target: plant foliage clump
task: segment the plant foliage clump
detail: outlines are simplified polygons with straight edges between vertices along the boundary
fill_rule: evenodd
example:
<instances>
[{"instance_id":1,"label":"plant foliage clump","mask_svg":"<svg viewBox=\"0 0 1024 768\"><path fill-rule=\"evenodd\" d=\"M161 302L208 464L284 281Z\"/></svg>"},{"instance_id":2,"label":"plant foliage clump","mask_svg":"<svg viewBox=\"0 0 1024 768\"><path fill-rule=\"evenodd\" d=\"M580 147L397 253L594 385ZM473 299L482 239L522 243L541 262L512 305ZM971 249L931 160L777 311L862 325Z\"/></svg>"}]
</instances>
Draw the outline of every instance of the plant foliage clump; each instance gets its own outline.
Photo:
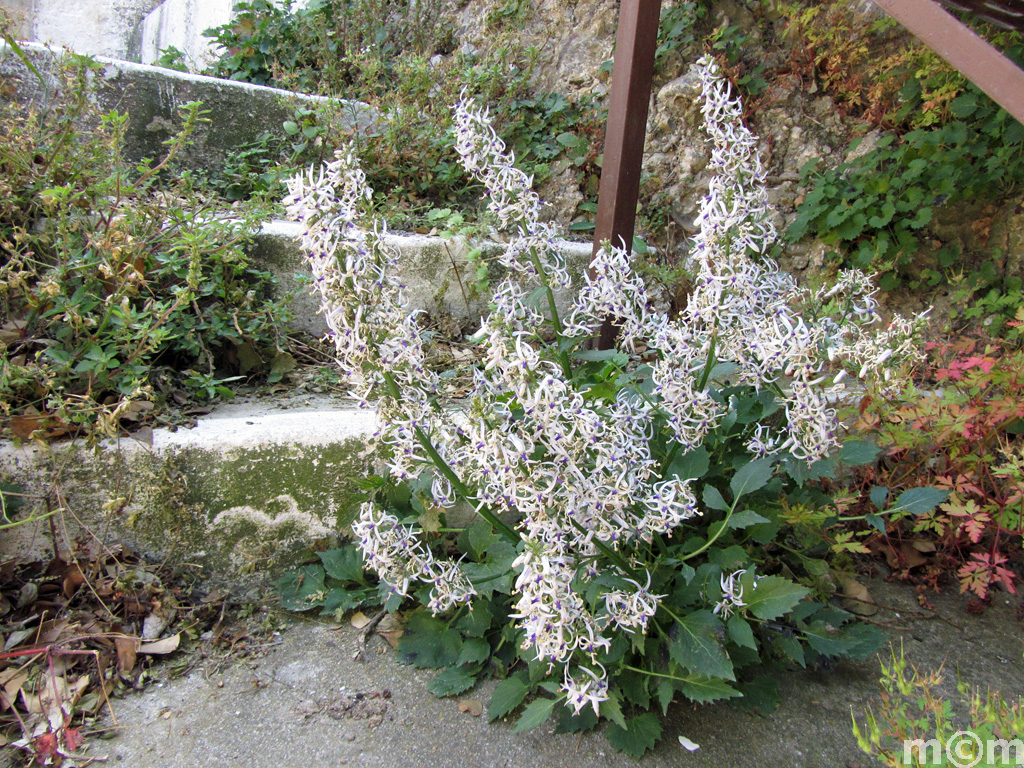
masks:
<instances>
[{"instance_id":1,"label":"plant foliage clump","mask_svg":"<svg viewBox=\"0 0 1024 768\"><path fill-rule=\"evenodd\" d=\"M455 145L468 174L486 189L490 213L513 236L501 259L508 272L476 337L484 357L466 404L442 403L440 380L424 363L428 338L406 306L393 269L397 255L360 219L372 195L349 147L331 163L292 180L288 212L305 225L304 245L341 366L365 403L376 398L388 473L366 481L370 494L353 529L362 557L379 582L357 575L351 555L340 555L283 584L290 604L343 610L376 594L393 611L412 598L399 651L408 663L442 670L430 687L438 695L458 694L487 672L504 675L489 705L491 719L510 715L535 691L547 692L524 706L515 729L534 727L556 712L561 730L580 731L608 718L614 746L638 757L659 739L661 726L649 709L666 709L679 694L695 702L744 697L754 706L770 706L760 663L778 658L809 665L821 657L860 656L874 652L881 638L792 578L802 560L785 565L785 505L827 503L812 481L833 475L839 439L830 383L848 372L883 383L917 356L913 322L899 320L879 332L868 278L854 271L812 296L765 257L774 239L757 145L712 58L701 60L705 115L715 170L692 256L698 272L684 313L673 320L653 308L626 252L608 244L599 252L568 310L557 296L572 284L550 226L538 220L540 201L481 111L462 101L455 108ZM589 348L595 329L610 316L620 329L613 349ZM446 526L460 508L474 511L476 519L459 529ZM848 460L858 464L878 453L853 449ZM338 558L352 566L331 574Z\"/></svg>"},{"instance_id":2,"label":"plant foliage clump","mask_svg":"<svg viewBox=\"0 0 1024 768\"><path fill-rule=\"evenodd\" d=\"M127 116L114 111L97 115L92 89L95 61L73 56L71 64L57 72L54 102L42 111L5 104L0 134L0 408L18 437L63 435L81 429L113 437L129 422L139 422L169 397L208 399L229 393L221 378L260 368L260 359L273 360L281 351L285 305L271 299L272 276L252 267L244 249L258 223L254 214L237 210L229 217L196 191L188 172L168 181L165 173L204 116L199 102L181 107L181 131L166 143L166 156L157 164L128 162L122 154ZM237 361L249 353L248 367Z\"/></svg>"}]
</instances>

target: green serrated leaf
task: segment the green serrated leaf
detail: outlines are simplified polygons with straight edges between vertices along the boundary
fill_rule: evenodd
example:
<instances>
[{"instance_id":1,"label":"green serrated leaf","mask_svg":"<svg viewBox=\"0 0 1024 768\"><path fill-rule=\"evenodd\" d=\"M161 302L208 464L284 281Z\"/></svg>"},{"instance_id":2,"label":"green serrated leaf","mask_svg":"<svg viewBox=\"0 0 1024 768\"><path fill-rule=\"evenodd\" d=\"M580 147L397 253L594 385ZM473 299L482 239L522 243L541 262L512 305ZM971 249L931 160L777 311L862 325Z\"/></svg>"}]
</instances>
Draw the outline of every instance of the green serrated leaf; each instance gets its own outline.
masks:
<instances>
[{"instance_id":1,"label":"green serrated leaf","mask_svg":"<svg viewBox=\"0 0 1024 768\"><path fill-rule=\"evenodd\" d=\"M491 722L508 714L520 705L532 687L524 675L517 674L498 683L491 697L488 707L488 721Z\"/></svg>"},{"instance_id":2,"label":"green serrated leaf","mask_svg":"<svg viewBox=\"0 0 1024 768\"><path fill-rule=\"evenodd\" d=\"M779 576L768 576L757 578L756 585L752 583L754 579L753 574L747 574L740 578L744 589L743 598L748 610L756 617L765 620L772 620L781 616L795 607L810 592L807 588Z\"/></svg>"},{"instance_id":3,"label":"green serrated leaf","mask_svg":"<svg viewBox=\"0 0 1024 768\"><path fill-rule=\"evenodd\" d=\"M607 700L600 702L599 709L600 715L623 728L627 727L625 717L622 711L619 695L617 691L613 691Z\"/></svg>"},{"instance_id":4,"label":"green serrated leaf","mask_svg":"<svg viewBox=\"0 0 1024 768\"><path fill-rule=\"evenodd\" d=\"M339 549L329 550L318 554L327 575L344 582L354 582L362 584L366 583L363 566L362 554L356 547L349 545Z\"/></svg>"},{"instance_id":5,"label":"green serrated leaf","mask_svg":"<svg viewBox=\"0 0 1024 768\"><path fill-rule=\"evenodd\" d=\"M490 643L485 639L478 637L464 638L462 650L456 664L461 665L483 663L490 657L491 651Z\"/></svg>"},{"instance_id":6,"label":"green serrated leaf","mask_svg":"<svg viewBox=\"0 0 1024 768\"><path fill-rule=\"evenodd\" d=\"M658 684L656 692L657 697L662 709L663 715L667 715L668 709L674 698L676 691L676 687L671 679L661 678Z\"/></svg>"},{"instance_id":7,"label":"green serrated leaf","mask_svg":"<svg viewBox=\"0 0 1024 768\"><path fill-rule=\"evenodd\" d=\"M320 606L326 593L326 587L324 582L325 574L324 569L318 565L307 565L284 574L278 581L277 585L282 597L282 606L288 610L303 611Z\"/></svg>"},{"instance_id":8,"label":"green serrated leaf","mask_svg":"<svg viewBox=\"0 0 1024 768\"><path fill-rule=\"evenodd\" d=\"M742 647L746 647L756 651L758 646L752 630L748 622L738 615L731 616L726 624L727 633L729 637L733 642Z\"/></svg>"},{"instance_id":9,"label":"green serrated leaf","mask_svg":"<svg viewBox=\"0 0 1024 768\"><path fill-rule=\"evenodd\" d=\"M669 652L672 659L689 671L704 675L731 680L735 679L732 663L719 638L719 633L722 629L721 621L709 610L701 610L689 614L673 625L669 647Z\"/></svg>"},{"instance_id":10,"label":"green serrated leaf","mask_svg":"<svg viewBox=\"0 0 1024 768\"><path fill-rule=\"evenodd\" d=\"M440 698L459 694L471 688L476 682L476 677L479 673L481 668L477 665L471 666L459 666L446 669L435 676L428 685L428 689L435 697Z\"/></svg>"},{"instance_id":11,"label":"green serrated leaf","mask_svg":"<svg viewBox=\"0 0 1024 768\"><path fill-rule=\"evenodd\" d=\"M778 691L778 681L770 675L761 675L748 682L740 683L738 687L743 697L731 702L732 706L764 716L769 715L775 711L781 700Z\"/></svg>"},{"instance_id":12,"label":"green serrated leaf","mask_svg":"<svg viewBox=\"0 0 1024 768\"><path fill-rule=\"evenodd\" d=\"M803 647L797 638L790 636L783 636L776 641L777 648L787 657L798 664L802 667L806 667L805 657Z\"/></svg>"},{"instance_id":13,"label":"green serrated leaf","mask_svg":"<svg viewBox=\"0 0 1024 768\"><path fill-rule=\"evenodd\" d=\"M613 723L606 729L606 736L613 747L635 759L641 758L648 750L652 749L660 738L662 733L661 723L655 714L648 712L628 720L625 729Z\"/></svg>"},{"instance_id":14,"label":"green serrated leaf","mask_svg":"<svg viewBox=\"0 0 1024 768\"><path fill-rule=\"evenodd\" d=\"M695 703L707 703L719 700L739 697L743 695L725 681L717 678L694 674L687 677L678 679L677 684L680 692Z\"/></svg>"},{"instance_id":15,"label":"green serrated leaf","mask_svg":"<svg viewBox=\"0 0 1024 768\"><path fill-rule=\"evenodd\" d=\"M573 714L572 709L563 705L557 709L558 721L554 733L582 733L593 729L599 723L599 717L590 706L585 707L577 714Z\"/></svg>"},{"instance_id":16,"label":"green serrated leaf","mask_svg":"<svg viewBox=\"0 0 1024 768\"><path fill-rule=\"evenodd\" d=\"M457 630L448 628L444 623L432 616L424 608L410 615L406 622L402 636L399 642L399 658L402 663L410 664L419 668L437 668L455 666L462 652L463 639Z\"/></svg>"},{"instance_id":17,"label":"green serrated leaf","mask_svg":"<svg viewBox=\"0 0 1024 768\"><path fill-rule=\"evenodd\" d=\"M844 443L841 448L837 457L840 462L848 466L863 466L873 463L881 453L881 450L871 442L858 440L852 440Z\"/></svg>"},{"instance_id":18,"label":"green serrated leaf","mask_svg":"<svg viewBox=\"0 0 1024 768\"><path fill-rule=\"evenodd\" d=\"M544 698L537 698L527 706L513 729L513 733L517 733L532 729L542 724L549 718L557 700Z\"/></svg>"}]
</instances>

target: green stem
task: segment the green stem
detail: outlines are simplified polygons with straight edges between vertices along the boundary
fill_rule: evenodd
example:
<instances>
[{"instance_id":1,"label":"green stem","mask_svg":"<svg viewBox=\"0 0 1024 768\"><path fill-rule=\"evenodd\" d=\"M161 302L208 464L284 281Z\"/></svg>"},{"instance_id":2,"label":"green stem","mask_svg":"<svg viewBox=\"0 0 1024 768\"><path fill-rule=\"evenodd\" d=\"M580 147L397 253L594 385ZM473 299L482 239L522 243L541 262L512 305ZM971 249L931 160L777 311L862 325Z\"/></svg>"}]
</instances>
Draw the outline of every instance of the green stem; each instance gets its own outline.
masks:
<instances>
[{"instance_id":1,"label":"green stem","mask_svg":"<svg viewBox=\"0 0 1024 768\"><path fill-rule=\"evenodd\" d=\"M718 530L706 543L696 550L679 558L682 563L700 554L709 548L722 534L728 527L728 523L736 508L736 502L734 501L727 513Z\"/></svg>"},{"instance_id":2,"label":"green stem","mask_svg":"<svg viewBox=\"0 0 1024 768\"><path fill-rule=\"evenodd\" d=\"M628 574L635 579L639 576L628 564L624 558L617 552L608 546L594 534L591 538L597 549L623 572ZM585 534L591 533L575 520L570 517L570 522L576 529Z\"/></svg>"},{"instance_id":3,"label":"green stem","mask_svg":"<svg viewBox=\"0 0 1024 768\"><path fill-rule=\"evenodd\" d=\"M475 495L440 455L427 435L417 426L414 430L418 440L436 467L452 485L456 492L467 500L475 500ZM494 512L480 503L476 508L476 512L496 530L514 544L518 544L520 537L514 530L498 518ZM390 373L382 372L383 377L391 395L396 401L401 400L401 392Z\"/></svg>"},{"instance_id":4,"label":"green stem","mask_svg":"<svg viewBox=\"0 0 1024 768\"><path fill-rule=\"evenodd\" d=\"M545 288L552 323L555 334L556 343L560 348L563 333L553 291L549 283L548 278L535 248L531 248L531 255L532 261ZM567 380L571 380L572 374L568 351L559 349L559 360L563 373Z\"/></svg>"},{"instance_id":5,"label":"green stem","mask_svg":"<svg viewBox=\"0 0 1024 768\"><path fill-rule=\"evenodd\" d=\"M703 391L706 387L715 363L715 358L716 336L712 336L707 360L698 386L698 391Z\"/></svg>"},{"instance_id":6,"label":"green stem","mask_svg":"<svg viewBox=\"0 0 1024 768\"><path fill-rule=\"evenodd\" d=\"M622 669L627 669L632 671L651 676L665 678L682 682L692 682L692 680L688 678L682 678L663 673L659 673L631 666L632 665L622 665Z\"/></svg>"}]
</instances>

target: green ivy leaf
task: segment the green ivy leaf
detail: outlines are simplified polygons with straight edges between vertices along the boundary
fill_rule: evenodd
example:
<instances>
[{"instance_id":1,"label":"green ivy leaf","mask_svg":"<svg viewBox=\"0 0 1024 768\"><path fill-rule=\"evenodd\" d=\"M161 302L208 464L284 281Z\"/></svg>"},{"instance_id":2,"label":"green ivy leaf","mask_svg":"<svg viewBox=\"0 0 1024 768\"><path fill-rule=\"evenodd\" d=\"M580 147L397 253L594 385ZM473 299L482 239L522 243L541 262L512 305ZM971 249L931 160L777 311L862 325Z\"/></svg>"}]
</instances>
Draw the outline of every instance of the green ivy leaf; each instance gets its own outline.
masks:
<instances>
[{"instance_id":1,"label":"green ivy leaf","mask_svg":"<svg viewBox=\"0 0 1024 768\"><path fill-rule=\"evenodd\" d=\"M753 585L754 577L751 573L740 578L744 588L743 600L747 605L747 609L756 617L765 620L772 620L781 616L795 607L810 592L807 588L779 576L770 576L760 577Z\"/></svg>"},{"instance_id":2,"label":"green ivy leaf","mask_svg":"<svg viewBox=\"0 0 1024 768\"><path fill-rule=\"evenodd\" d=\"M652 749L662 735L662 725L655 714L648 712L633 718L629 719L625 728L613 724L609 725L606 731L606 736L613 747L635 759L641 758L648 750Z\"/></svg>"},{"instance_id":3,"label":"green ivy leaf","mask_svg":"<svg viewBox=\"0 0 1024 768\"><path fill-rule=\"evenodd\" d=\"M672 659L689 671L705 675L731 680L735 679L732 663L717 636L723 626L720 621L710 610L701 610L689 614L674 624L671 634L675 634L669 644L669 652Z\"/></svg>"},{"instance_id":4,"label":"green ivy leaf","mask_svg":"<svg viewBox=\"0 0 1024 768\"><path fill-rule=\"evenodd\" d=\"M488 721L491 722L508 714L520 705L531 689L531 686L524 675L521 676L517 674L498 683L491 697L488 707Z\"/></svg>"}]
</instances>

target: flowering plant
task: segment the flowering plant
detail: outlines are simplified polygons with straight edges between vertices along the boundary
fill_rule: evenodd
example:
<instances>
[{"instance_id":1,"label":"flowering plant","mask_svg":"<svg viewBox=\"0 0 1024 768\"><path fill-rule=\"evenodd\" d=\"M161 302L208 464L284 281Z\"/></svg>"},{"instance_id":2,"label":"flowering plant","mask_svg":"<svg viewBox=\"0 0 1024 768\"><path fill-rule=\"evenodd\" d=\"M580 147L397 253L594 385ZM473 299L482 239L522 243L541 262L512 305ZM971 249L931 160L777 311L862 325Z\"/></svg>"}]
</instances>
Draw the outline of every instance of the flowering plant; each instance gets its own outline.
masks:
<instances>
[{"instance_id":1,"label":"flowering plant","mask_svg":"<svg viewBox=\"0 0 1024 768\"><path fill-rule=\"evenodd\" d=\"M456 148L466 169L487 191L490 212L512 236L500 262L508 270L476 335L483 358L466 401L443 404L439 376L426 363L428 340L394 273L397 257L378 230L359 224L370 193L349 149L338 152L335 161L290 182L289 212L305 225L304 245L341 366L366 403L375 398L388 471L375 481L352 529L367 567L378 575L385 604L395 610L410 597L424 606L407 614L400 652L410 663L445 669L430 688L441 696L460 693L487 671L504 675L488 707L491 719L511 714L535 689L552 693L527 705L516 728L541 724L557 707L561 728L580 731L606 716L613 745L639 756L657 740L661 726L649 709L655 701L665 710L678 693L697 703L758 693L757 662L772 655L805 664L823 656L873 653L878 637L847 613L809 598L810 590L788 577L801 565L780 560L786 533L781 511L789 497L810 505L826 500L808 481L834 473L837 431L832 382L848 371L885 380L900 362L913 357L912 324L900 321L879 335L870 281L861 273L845 272L834 285L811 296L775 267L766 254L775 239L756 144L712 59L700 61L714 178L702 208L692 258L696 289L677 319L656 311L624 250L608 243L598 252L568 311L560 313L555 294L572 286L551 227L539 220L540 201L482 112L463 102L455 107ZM587 343L606 316L620 328L613 350L592 350ZM475 514L464 528L441 528L438 511L454 520L460 504Z\"/></svg>"}]
</instances>

